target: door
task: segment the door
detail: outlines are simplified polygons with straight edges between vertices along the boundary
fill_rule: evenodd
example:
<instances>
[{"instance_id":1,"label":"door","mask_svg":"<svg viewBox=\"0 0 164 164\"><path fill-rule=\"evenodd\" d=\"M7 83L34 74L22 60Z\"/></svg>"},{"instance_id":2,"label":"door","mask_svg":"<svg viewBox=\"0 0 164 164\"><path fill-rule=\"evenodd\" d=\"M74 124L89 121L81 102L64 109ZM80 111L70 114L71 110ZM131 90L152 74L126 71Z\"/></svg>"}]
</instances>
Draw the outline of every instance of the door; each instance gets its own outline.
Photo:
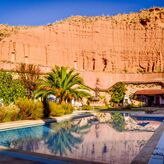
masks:
<instances>
[{"instance_id":1,"label":"door","mask_svg":"<svg viewBox=\"0 0 164 164\"><path fill-rule=\"evenodd\" d=\"M158 105L159 107L160 103L160 96L156 96L155 106L156 105Z\"/></svg>"}]
</instances>

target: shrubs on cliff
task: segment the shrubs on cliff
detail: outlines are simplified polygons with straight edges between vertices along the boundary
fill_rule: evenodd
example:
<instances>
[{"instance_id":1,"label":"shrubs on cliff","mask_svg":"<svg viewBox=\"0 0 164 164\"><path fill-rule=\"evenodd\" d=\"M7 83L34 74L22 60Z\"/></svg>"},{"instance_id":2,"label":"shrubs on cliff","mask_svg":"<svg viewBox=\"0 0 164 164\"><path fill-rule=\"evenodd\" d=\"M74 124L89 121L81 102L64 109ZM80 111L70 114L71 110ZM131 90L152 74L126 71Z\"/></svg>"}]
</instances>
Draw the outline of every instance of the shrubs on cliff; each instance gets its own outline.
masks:
<instances>
[{"instance_id":1,"label":"shrubs on cliff","mask_svg":"<svg viewBox=\"0 0 164 164\"><path fill-rule=\"evenodd\" d=\"M7 37L8 37L13 34L18 32L19 30L18 26L12 26L4 25L0 24L0 41Z\"/></svg>"},{"instance_id":2,"label":"shrubs on cliff","mask_svg":"<svg viewBox=\"0 0 164 164\"><path fill-rule=\"evenodd\" d=\"M17 99L19 98L17 97L25 97L26 95L26 90L19 80L13 79L13 77L11 73L1 72L0 73L0 98L4 104L9 104L13 102Z\"/></svg>"},{"instance_id":3,"label":"shrubs on cliff","mask_svg":"<svg viewBox=\"0 0 164 164\"><path fill-rule=\"evenodd\" d=\"M6 29L1 29L0 32L0 41L5 38L11 35L9 34L11 33L8 29L7 31L7 27Z\"/></svg>"}]
</instances>

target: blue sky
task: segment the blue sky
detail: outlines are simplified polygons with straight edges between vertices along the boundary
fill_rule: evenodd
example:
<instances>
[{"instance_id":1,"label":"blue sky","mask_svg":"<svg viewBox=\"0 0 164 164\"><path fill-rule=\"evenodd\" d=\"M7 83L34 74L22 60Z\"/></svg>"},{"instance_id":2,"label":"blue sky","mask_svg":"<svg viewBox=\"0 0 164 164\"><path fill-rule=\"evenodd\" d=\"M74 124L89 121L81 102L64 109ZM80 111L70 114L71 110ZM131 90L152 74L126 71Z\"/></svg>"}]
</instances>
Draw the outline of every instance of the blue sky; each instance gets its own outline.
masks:
<instances>
[{"instance_id":1,"label":"blue sky","mask_svg":"<svg viewBox=\"0 0 164 164\"><path fill-rule=\"evenodd\" d=\"M127 13L141 10L142 9L149 8L155 6L164 7L164 0L0 0L0 24L19 25L43 25L54 22L73 15L95 16L96 15L112 15L120 13Z\"/></svg>"}]
</instances>

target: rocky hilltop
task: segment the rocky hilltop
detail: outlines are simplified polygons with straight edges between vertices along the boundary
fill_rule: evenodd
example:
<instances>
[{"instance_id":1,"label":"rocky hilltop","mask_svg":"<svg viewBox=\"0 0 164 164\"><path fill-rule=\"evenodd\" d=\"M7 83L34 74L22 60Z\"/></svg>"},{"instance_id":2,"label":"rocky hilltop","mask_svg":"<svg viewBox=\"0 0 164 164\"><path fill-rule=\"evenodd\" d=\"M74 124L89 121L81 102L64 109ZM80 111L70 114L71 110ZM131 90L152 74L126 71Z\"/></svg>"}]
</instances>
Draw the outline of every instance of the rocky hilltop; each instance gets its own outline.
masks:
<instances>
[{"instance_id":1,"label":"rocky hilltop","mask_svg":"<svg viewBox=\"0 0 164 164\"><path fill-rule=\"evenodd\" d=\"M50 67L56 65L63 65L73 67L79 71L87 80L87 76L91 74L94 79L92 83L95 83L95 79L98 78L107 79L113 73L112 78L116 77L116 81L120 81L126 76L125 80L138 80L138 75L131 79L131 74L140 74L157 73L162 73L164 70L164 8L152 8L147 10L143 10L137 13L121 14L114 16L96 16L92 17L76 16L70 17L64 20L44 26L36 26L32 27L20 26L14 26L0 25L0 55L1 67L5 68L9 68L5 63L23 63L21 62L39 64L43 66ZM162 75L160 74L160 77L155 77L159 80L161 80ZM155 79L153 74L152 78L147 78L147 80ZM112 82L108 80L106 86ZM144 77L140 79L145 81Z\"/></svg>"}]
</instances>

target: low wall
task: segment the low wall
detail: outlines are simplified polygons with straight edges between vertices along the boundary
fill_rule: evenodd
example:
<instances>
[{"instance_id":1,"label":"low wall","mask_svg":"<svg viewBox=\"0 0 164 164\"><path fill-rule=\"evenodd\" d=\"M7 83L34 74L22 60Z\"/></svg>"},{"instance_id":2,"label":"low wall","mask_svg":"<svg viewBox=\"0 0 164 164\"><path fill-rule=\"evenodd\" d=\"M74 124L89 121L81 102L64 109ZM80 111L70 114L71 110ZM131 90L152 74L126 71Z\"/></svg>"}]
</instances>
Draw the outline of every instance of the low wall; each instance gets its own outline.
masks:
<instances>
[{"instance_id":1,"label":"low wall","mask_svg":"<svg viewBox=\"0 0 164 164\"><path fill-rule=\"evenodd\" d=\"M143 73L145 74L137 73L127 73L123 74L117 73L113 74L115 73L96 72L86 71L81 71L80 73L84 80L86 84L93 88L95 88L97 84L99 88L104 89L109 88L109 87L117 82L123 81L124 82L164 82L164 73ZM99 82L95 82L97 81L98 78L99 80Z\"/></svg>"},{"instance_id":2,"label":"low wall","mask_svg":"<svg viewBox=\"0 0 164 164\"><path fill-rule=\"evenodd\" d=\"M91 87L91 88L95 88L96 86L96 85L101 89L106 89L113 85L114 84L121 81L126 82L164 82L164 73L112 73L96 71L88 71L84 70L86 71L79 71L80 74L84 80L85 84ZM19 63L15 63L3 61L0 61L0 69L2 69L8 71L14 71L16 70L16 66L20 64ZM51 69L51 67L47 67L39 65L41 72L44 73L49 72ZM98 78L98 83L97 81ZM76 71L78 71L77 69Z\"/></svg>"}]
</instances>

